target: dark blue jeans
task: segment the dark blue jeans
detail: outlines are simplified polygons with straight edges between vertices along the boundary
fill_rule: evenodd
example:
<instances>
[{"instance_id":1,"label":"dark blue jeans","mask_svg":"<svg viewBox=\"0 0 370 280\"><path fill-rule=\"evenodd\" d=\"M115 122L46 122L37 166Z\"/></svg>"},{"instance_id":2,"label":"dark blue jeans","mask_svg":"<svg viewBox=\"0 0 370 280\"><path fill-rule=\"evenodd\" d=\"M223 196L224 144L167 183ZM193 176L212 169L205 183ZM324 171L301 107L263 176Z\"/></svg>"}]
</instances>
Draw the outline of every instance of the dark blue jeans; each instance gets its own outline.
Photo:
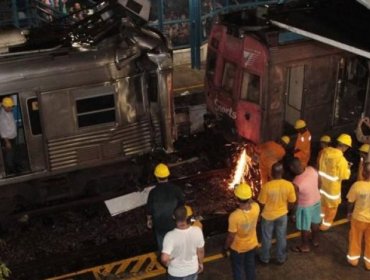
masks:
<instances>
[{"instance_id":1,"label":"dark blue jeans","mask_svg":"<svg viewBox=\"0 0 370 280\"><path fill-rule=\"evenodd\" d=\"M168 280L197 280L198 276L198 273L194 273L196 274L192 274L187 276L181 277L177 277L169 275L167 277Z\"/></svg>"},{"instance_id":2,"label":"dark blue jeans","mask_svg":"<svg viewBox=\"0 0 370 280\"><path fill-rule=\"evenodd\" d=\"M260 255L259 256L261 261L267 263L270 261L270 253L271 243L273 235L273 232L275 232L276 240L276 257L277 261L282 263L286 261L287 255L286 248L287 244L286 240L287 222L287 215L284 215L274 220L267 220L262 218L261 222L262 244L260 251Z\"/></svg>"},{"instance_id":3,"label":"dark blue jeans","mask_svg":"<svg viewBox=\"0 0 370 280\"><path fill-rule=\"evenodd\" d=\"M154 230L157 243L157 247L159 252L159 254L161 254L163 246L164 237L166 234L166 232L160 231L158 231Z\"/></svg>"},{"instance_id":4,"label":"dark blue jeans","mask_svg":"<svg viewBox=\"0 0 370 280\"><path fill-rule=\"evenodd\" d=\"M256 279L255 266L255 253L256 249L254 249L247 252L239 253L233 250L230 250L231 254L230 255L234 280L254 280Z\"/></svg>"},{"instance_id":5,"label":"dark blue jeans","mask_svg":"<svg viewBox=\"0 0 370 280\"><path fill-rule=\"evenodd\" d=\"M11 174L16 173L16 168L18 167L17 158L17 149L16 140L14 139L9 139L9 140L11 143L11 149L9 149L9 150L5 148L5 142L6 141L2 140L3 151L3 155L5 164L5 169L7 174Z\"/></svg>"}]
</instances>

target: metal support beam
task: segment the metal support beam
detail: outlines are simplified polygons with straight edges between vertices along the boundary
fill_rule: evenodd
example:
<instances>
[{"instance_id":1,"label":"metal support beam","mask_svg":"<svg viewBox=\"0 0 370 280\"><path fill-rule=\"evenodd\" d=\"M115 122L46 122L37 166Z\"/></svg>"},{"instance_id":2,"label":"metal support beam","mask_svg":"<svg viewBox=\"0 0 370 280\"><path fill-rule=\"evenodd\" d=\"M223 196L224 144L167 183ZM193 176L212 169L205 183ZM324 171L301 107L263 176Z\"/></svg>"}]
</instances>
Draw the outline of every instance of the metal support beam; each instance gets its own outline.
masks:
<instances>
[{"instance_id":1,"label":"metal support beam","mask_svg":"<svg viewBox=\"0 0 370 280\"><path fill-rule=\"evenodd\" d=\"M19 23L18 12L17 2L16 0L12 0L11 4L12 12L13 24L17 27L19 27Z\"/></svg>"},{"instance_id":2,"label":"metal support beam","mask_svg":"<svg viewBox=\"0 0 370 280\"><path fill-rule=\"evenodd\" d=\"M163 21L164 9L164 5L163 1L165 0L157 0L157 10L158 16L157 14L158 18L158 27L160 31L161 29L162 33L164 29L163 28L163 23L164 19Z\"/></svg>"},{"instance_id":3,"label":"metal support beam","mask_svg":"<svg viewBox=\"0 0 370 280\"><path fill-rule=\"evenodd\" d=\"M191 60L192 68L200 69L201 63L200 51L201 43L201 32L202 28L201 15L201 1L199 0L189 0L190 22L190 38L191 56Z\"/></svg>"}]
</instances>

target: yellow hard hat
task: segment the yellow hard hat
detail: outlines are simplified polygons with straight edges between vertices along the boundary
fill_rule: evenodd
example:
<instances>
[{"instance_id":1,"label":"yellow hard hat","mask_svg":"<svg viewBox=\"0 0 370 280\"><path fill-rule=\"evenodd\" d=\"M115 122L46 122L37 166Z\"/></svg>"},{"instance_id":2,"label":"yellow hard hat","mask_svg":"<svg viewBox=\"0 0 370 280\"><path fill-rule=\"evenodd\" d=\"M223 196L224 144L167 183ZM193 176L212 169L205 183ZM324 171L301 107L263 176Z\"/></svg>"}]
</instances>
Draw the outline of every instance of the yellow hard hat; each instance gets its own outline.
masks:
<instances>
[{"instance_id":1,"label":"yellow hard hat","mask_svg":"<svg viewBox=\"0 0 370 280\"><path fill-rule=\"evenodd\" d=\"M346 134L341 134L337 139L338 142L342 144L346 145L350 147L352 147L352 139L350 135Z\"/></svg>"},{"instance_id":2,"label":"yellow hard hat","mask_svg":"<svg viewBox=\"0 0 370 280\"><path fill-rule=\"evenodd\" d=\"M327 135L323 135L320 139L320 142L329 143L331 142L331 137Z\"/></svg>"},{"instance_id":3,"label":"yellow hard hat","mask_svg":"<svg viewBox=\"0 0 370 280\"><path fill-rule=\"evenodd\" d=\"M185 205L186 212L186 216L189 217L193 215L193 212L191 207L187 205Z\"/></svg>"},{"instance_id":4,"label":"yellow hard hat","mask_svg":"<svg viewBox=\"0 0 370 280\"><path fill-rule=\"evenodd\" d=\"M2 106L5 107L13 107L14 105L13 99L9 97L4 97L6 98L3 98L2 102Z\"/></svg>"},{"instance_id":5,"label":"yellow hard hat","mask_svg":"<svg viewBox=\"0 0 370 280\"><path fill-rule=\"evenodd\" d=\"M370 145L368 144L363 144L359 149L359 151L365 153L369 153L370 147Z\"/></svg>"},{"instance_id":6,"label":"yellow hard hat","mask_svg":"<svg viewBox=\"0 0 370 280\"><path fill-rule=\"evenodd\" d=\"M234 193L236 197L242 200L246 200L251 198L252 196L252 191L250 186L246 183L241 183L234 189Z\"/></svg>"},{"instance_id":7,"label":"yellow hard hat","mask_svg":"<svg viewBox=\"0 0 370 280\"><path fill-rule=\"evenodd\" d=\"M297 129L301 129L306 127L306 122L303 120L300 119L296 121L295 124L294 128Z\"/></svg>"},{"instance_id":8,"label":"yellow hard hat","mask_svg":"<svg viewBox=\"0 0 370 280\"><path fill-rule=\"evenodd\" d=\"M281 141L287 145L290 143L290 137L285 135L281 137Z\"/></svg>"},{"instance_id":9,"label":"yellow hard hat","mask_svg":"<svg viewBox=\"0 0 370 280\"><path fill-rule=\"evenodd\" d=\"M170 172L167 166L168 165L166 165L162 163L159 164L155 167L154 174L157 178L167 178L170 174Z\"/></svg>"}]
</instances>

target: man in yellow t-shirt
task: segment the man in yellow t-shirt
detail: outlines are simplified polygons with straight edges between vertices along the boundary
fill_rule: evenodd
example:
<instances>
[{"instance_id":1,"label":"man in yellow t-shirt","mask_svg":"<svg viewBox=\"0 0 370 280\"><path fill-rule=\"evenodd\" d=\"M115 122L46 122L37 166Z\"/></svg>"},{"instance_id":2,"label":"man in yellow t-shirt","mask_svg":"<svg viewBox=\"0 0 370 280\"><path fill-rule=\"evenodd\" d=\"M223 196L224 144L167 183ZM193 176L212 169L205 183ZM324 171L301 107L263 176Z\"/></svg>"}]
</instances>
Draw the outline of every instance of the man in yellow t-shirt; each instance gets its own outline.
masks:
<instances>
[{"instance_id":1,"label":"man in yellow t-shirt","mask_svg":"<svg viewBox=\"0 0 370 280\"><path fill-rule=\"evenodd\" d=\"M286 260L287 256L286 249L286 241L287 219L288 208L293 207L296 200L296 194L295 189L292 183L286 180L282 179L283 171L283 165L279 162L272 165L272 174L273 180L263 185L258 200L262 207L262 218L261 223L262 241L262 245L259 256L261 262L265 264L269 263L270 259L270 252L272 236L275 229L277 249L276 252L277 264L283 264Z\"/></svg>"},{"instance_id":2,"label":"man in yellow t-shirt","mask_svg":"<svg viewBox=\"0 0 370 280\"><path fill-rule=\"evenodd\" d=\"M255 266L255 253L258 243L256 231L256 227L260 210L258 204L252 200L252 191L249 185L245 183L242 183L234 189L234 193L237 198L239 207L230 214L228 224L228 235L223 249L227 252L230 248L230 253L233 275L233 280L239 280L243 279L254 280L256 279ZM242 277L244 273L246 277Z\"/></svg>"},{"instance_id":3,"label":"man in yellow t-shirt","mask_svg":"<svg viewBox=\"0 0 370 280\"><path fill-rule=\"evenodd\" d=\"M365 163L363 173L364 181L356 181L351 187L347 195L348 203L348 217L351 222L351 226L349 234L349 247L347 257L347 261L353 266L357 266L361 255L362 238L365 237L365 244L364 261L366 269L370 271L370 163Z\"/></svg>"}]
</instances>

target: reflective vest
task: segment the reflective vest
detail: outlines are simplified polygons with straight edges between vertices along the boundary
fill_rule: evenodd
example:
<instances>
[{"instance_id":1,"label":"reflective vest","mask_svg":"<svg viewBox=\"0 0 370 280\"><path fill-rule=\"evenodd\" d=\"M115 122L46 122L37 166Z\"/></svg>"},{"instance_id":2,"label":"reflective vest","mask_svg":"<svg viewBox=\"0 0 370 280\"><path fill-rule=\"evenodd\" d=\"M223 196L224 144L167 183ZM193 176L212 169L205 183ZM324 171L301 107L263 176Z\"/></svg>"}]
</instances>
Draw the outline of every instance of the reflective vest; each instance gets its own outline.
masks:
<instances>
[{"instance_id":1,"label":"reflective vest","mask_svg":"<svg viewBox=\"0 0 370 280\"><path fill-rule=\"evenodd\" d=\"M321 192L322 202L323 206L332 207L336 207L340 204L341 200L341 184L342 180L349 179L350 175L350 171L348 163L343 154L340 150L332 147L328 147L323 149L323 151L319 161L319 173L321 185L320 194Z\"/></svg>"},{"instance_id":2,"label":"reflective vest","mask_svg":"<svg viewBox=\"0 0 370 280\"><path fill-rule=\"evenodd\" d=\"M261 173L261 177L262 183L266 183L271 172L272 165L281 160L282 160L286 153L284 148L279 144L273 141L268 141L258 146L257 151L258 149L259 155L259 165Z\"/></svg>"},{"instance_id":3,"label":"reflective vest","mask_svg":"<svg viewBox=\"0 0 370 280\"><path fill-rule=\"evenodd\" d=\"M310 132L307 130L303 133L299 133L295 144L295 152L294 156L298 158L304 166L304 167L307 166L310 158L311 152L311 136Z\"/></svg>"}]
</instances>

